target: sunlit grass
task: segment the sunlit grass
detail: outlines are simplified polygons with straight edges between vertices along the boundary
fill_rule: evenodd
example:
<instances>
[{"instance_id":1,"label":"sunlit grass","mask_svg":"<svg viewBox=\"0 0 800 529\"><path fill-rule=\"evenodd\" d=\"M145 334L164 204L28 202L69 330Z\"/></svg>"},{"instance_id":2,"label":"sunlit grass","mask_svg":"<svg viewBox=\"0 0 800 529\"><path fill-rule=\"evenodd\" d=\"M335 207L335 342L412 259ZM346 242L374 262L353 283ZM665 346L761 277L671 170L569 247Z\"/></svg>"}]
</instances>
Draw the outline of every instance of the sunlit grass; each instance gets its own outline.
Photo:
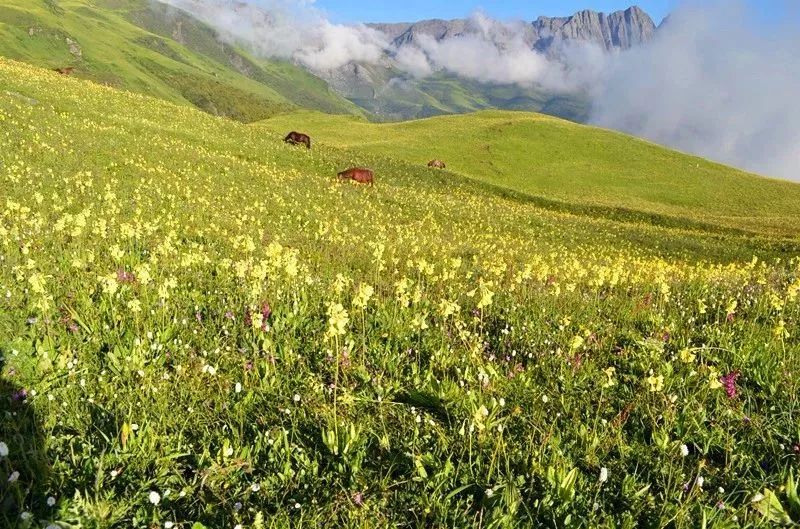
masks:
<instances>
[{"instance_id":1,"label":"sunlit grass","mask_svg":"<svg viewBox=\"0 0 800 529\"><path fill-rule=\"evenodd\" d=\"M313 150L285 145L280 134L215 118L184 108L0 60L0 414L0 525L27 527L231 527L330 526L371 527L700 527L768 526L769 520L799 516L791 473L798 465L798 303L800 263L795 248L782 241L680 227L668 228L549 210L446 172L435 172L403 160L369 152L316 144ZM338 170L366 164L378 175L375 188L335 182Z\"/></svg>"},{"instance_id":2,"label":"sunlit grass","mask_svg":"<svg viewBox=\"0 0 800 529\"><path fill-rule=\"evenodd\" d=\"M659 215L674 223L695 222L797 238L800 224L800 185L756 176L695 157L681 154L623 134L580 125L547 116L522 112L488 111L459 116L448 116L394 124L375 124L349 116L331 116L306 110L272 118L255 126L279 132L301 124L318 143L401 159L413 164L425 165L431 158L442 158L452 172L530 196L553 201L555 206L618 218Z\"/></svg>"}]
</instances>

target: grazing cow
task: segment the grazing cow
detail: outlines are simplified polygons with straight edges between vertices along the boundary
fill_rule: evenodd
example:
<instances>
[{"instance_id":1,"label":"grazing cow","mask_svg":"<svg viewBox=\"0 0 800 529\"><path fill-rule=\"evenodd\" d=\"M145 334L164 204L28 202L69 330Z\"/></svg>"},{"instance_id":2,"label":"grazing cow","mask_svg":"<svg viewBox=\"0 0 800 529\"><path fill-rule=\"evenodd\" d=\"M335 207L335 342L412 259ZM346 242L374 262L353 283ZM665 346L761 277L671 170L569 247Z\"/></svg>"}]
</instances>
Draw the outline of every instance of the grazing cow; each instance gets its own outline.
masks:
<instances>
[{"instance_id":1,"label":"grazing cow","mask_svg":"<svg viewBox=\"0 0 800 529\"><path fill-rule=\"evenodd\" d=\"M75 68L70 66L71 67L67 67L57 68L53 70L57 72L62 75L70 75L74 72Z\"/></svg>"},{"instance_id":2,"label":"grazing cow","mask_svg":"<svg viewBox=\"0 0 800 529\"><path fill-rule=\"evenodd\" d=\"M442 161L437 159L435 160L431 160L428 164L428 168L446 169L446 164Z\"/></svg>"},{"instance_id":3,"label":"grazing cow","mask_svg":"<svg viewBox=\"0 0 800 529\"><path fill-rule=\"evenodd\" d=\"M374 173L370 169L362 168L352 168L338 173L339 180L352 180L358 183L374 185Z\"/></svg>"},{"instance_id":4,"label":"grazing cow","mask_svg":"<svg viewBox=\"0 0 800 529\"><path fill-rule=\"evenodd\" d=\"M301 144L306 145L307 149L311 149L311 138L307 135L293 131L288 134L284 140L287 144L288 143L295 145Z\"/></svg>"}]
</instances>

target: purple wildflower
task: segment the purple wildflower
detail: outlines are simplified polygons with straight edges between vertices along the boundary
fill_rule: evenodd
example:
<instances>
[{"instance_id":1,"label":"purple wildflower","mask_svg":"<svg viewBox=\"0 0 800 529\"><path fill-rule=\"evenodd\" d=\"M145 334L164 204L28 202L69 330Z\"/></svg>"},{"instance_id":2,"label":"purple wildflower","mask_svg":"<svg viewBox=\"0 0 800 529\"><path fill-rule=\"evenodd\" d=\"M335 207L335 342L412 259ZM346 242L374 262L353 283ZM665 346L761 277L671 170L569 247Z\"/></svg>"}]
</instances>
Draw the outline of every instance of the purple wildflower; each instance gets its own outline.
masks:
<instances>
[{"instance_id":1,"label":"purple wildflower","mask_svg":"<svg viewBox=\"0 0 800 529\"><path fill-rule=\"evenodd\" d=\"M520 363L516 363L508 374L508 379L512 379L519 374L525 371L524 365Z\"/></svg>"},{"instance_id":2,"label":"purple wildflower","mask_svg":"<svg viewBox=\"0 0 800 529\"><path fill-rule=\"evenodd\" d=\"M259 311L262 317L263 323L261 329L266 332L269 328L268 320L272 313L272 310L268 302L264 302L261 306ZM253 313L247 308L245 312L244 322L247 327L252 326L252 317Z\"/></svg>"},{"instance_id":3,"label":"purple wildflower","mask_svg":"<svg viewBox=\"0 0 800 529\"><path fill-rule=\"evenodd\" d=\"M117 281L120 283L133 283L137 280L134 274L125 270L121 268L117 270Z\"/></svg>"},{"instance_id":4,"label":"purple wildflower","mask_svg":"<svg viewBox=\"0 0 800 529\"><path fill-rule=\"evenodd\" d=\"M360 507L363 505L364 501L363 493L362 492L358 492L354 494L352 498L353 502L356 506Z\"/></svg>"},{"instance_id":5,"label":"purple wildflower","mask_svg":"<svg viewBox=\"0 0 800 529\"><path fill-rule=\"evenodd\" d=\"M737 369L719 378L729 399L733 399L737 396L738 390L736 384L736 382L741 373Z\"/></svg>"},{"instance_id":6,"label":"purple wildflower","mask_svg":"<svg viewBox=\"0 0 800 529\"><path fill-rule=\"evenodd\" d=\"M28 394L27 390L23 388L13 393L11 397L13 401L18 402L22 402L26 400L28 396Z\"/></svg>"}]
</instances>

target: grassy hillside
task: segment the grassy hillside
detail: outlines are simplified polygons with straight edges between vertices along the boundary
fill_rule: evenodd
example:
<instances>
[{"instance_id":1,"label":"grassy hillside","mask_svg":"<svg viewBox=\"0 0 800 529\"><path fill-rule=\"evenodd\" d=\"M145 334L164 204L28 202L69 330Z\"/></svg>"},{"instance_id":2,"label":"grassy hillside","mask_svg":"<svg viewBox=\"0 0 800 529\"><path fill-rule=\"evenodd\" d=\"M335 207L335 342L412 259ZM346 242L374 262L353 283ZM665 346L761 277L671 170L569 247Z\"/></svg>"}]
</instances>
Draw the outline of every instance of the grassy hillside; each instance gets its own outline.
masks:
<instances>
[{"instance_id":1,"label":"grassy hillside","mask_svg":"<svg viewBox=\"0 0 800 529\"><path fill-rule=\"evenodd\" d=\"M51 68L75 66L77 76L162 98L169 101L189 103L210 113L227 116L242 121L255 121L296 107L311 108L331 113L362 113L356 106L332 92L324 82L301 69L287 63L257 59L238 49L220 43L211 29L178 11L169 9L165 5L147 0L7 0L0 7L0 55Z\"/></svg>"},{"instance_id":2,"label":"grassy hillside","mask_svg":"<svg viewBox=\"0 0 800 529\"><path fill-rule=\"evenodd\" d=\"M256 126L275 131L301 130L311 135L318 143L401 159L416 165L424 165L435 157L447 162L449 171L508 189L570 205L572 210L591 210L594 206L603 215L621 215L620 209L685 219L708 224L795 237L800 233L800 184L762 178L692 156L682 154L623 134L580 125L542 115L517 112L486 111L462 116L450 116L393 124L374 124L358 119L307 112L278 116Z\"/></svg>"},{"instance_id":3,"label":"grassy hillside","mask_svg":"<svg viewBox=\"0 0 800 529\"><path fill-rule=\"evenodd\" d=\"M661 227L553 211L476 181L354 147L343 149L324 143L309 151L283 144L279 133L226 120L192 109L0 59L0 427L0 527L192 528L347 527L751 528L800 521L796 482L800 437L796 415L800 390L800 261L798 249L772 239ZM354 164L369 164L378 174L374 188L335 182L335 172Z\"/></svg>"}]
</instances>

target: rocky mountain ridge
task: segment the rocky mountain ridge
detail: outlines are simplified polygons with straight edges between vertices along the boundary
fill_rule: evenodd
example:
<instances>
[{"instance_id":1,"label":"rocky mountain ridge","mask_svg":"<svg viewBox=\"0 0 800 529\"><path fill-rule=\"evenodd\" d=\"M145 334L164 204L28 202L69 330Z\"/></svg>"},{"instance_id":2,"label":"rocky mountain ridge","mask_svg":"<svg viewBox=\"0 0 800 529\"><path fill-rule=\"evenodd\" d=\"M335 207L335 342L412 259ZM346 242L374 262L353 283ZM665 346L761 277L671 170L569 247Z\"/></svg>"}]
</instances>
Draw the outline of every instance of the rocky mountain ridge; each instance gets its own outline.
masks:
<instances>
[{"instance_id":1,"label":"rocky mountain ridge","mask_svg":"<svg viewBox=\"0 0 800 529\"><path fill-rule=\"evenodd\" d=\"M514 30L520 32L524 41L534 49L548 54L560 43L567 41L593 42L607 51L624 50L650 41L655 35L657 27L650 16L636 5L626 9L607 14L585 9L568 17L548 17L542 16L531 22L514 25ZM370 24L368 26L385 34L396 47L412 44L423 35L431 37L438 41L479 32L480 28L470 19L443 20L432 19L412 23Z\"/></svg>"}]
</instances>

